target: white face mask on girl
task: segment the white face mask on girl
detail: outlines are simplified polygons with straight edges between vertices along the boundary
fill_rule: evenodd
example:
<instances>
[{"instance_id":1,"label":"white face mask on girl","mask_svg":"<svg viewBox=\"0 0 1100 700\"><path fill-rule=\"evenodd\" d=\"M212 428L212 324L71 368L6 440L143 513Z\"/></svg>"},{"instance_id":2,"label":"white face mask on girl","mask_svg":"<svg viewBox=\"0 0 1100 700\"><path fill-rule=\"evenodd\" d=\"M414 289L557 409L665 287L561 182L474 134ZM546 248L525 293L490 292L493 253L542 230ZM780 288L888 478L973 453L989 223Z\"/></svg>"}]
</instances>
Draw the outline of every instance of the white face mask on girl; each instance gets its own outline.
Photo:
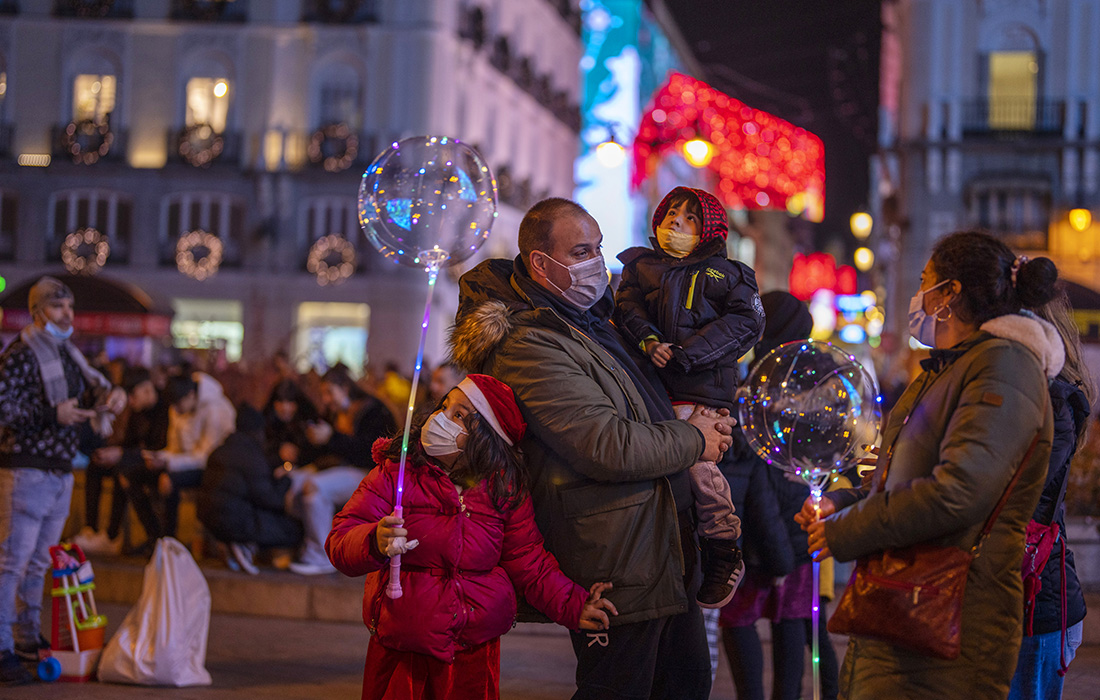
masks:
<instances>
[{"instance_id":1,"label":"white face mask on girl","mask_svg":"<svg viewBox=\"0 0 1100 700\"><path fill-rule=\"evenodd\" d=\"M457 436L467 433L463 426L448 418L443 411L437 411L422 429L420 441L423 448L428 455L438 457L459 453L463 450L457 446Z\"/></svg>"},{"instance_id":2,"label":"white face mask on girl","mask_svg":"<svg viewBox=\"0 0 1100 700\"><path fill-rule=\"evenodd\" d=\"M921 343L931 347L935 347L935 329L937 320L936 315L943 307L931 315L926 314L923 309L924 295L950 281L944 280L926 290L919 290L911 299L908 311L908 317L909 329L912 336Z\"/></svg>"},{"instance_id":3,"label":"white face mask on girl","mask_svg":"<svg viewBox=\"0 0 1100 700\"><path fill-rule=\"evenodd\" d=\"M609 282L603 256L597 256L570 266L566 266L547 254L543 253L547 258L569 272L571 283L567 289L563 290L547 278L548 282L561 294L563 298L582 310L588 310L603 296L608 286Z\"/></svg>"}]
</instances>

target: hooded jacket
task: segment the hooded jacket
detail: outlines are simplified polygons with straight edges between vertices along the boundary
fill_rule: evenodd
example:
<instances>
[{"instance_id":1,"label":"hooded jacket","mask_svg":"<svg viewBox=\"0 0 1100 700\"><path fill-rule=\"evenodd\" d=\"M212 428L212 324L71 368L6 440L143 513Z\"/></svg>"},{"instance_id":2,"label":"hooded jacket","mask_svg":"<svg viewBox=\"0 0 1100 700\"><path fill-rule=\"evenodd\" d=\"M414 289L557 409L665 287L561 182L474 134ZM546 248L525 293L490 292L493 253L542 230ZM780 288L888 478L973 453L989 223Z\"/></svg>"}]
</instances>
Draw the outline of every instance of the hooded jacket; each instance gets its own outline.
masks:
<instances>
[{"instance_id":1,"label":"hooded jacket","mask_svg":"<svg viewBox=\"0 0 1100 700\"><path fill-rule=\"evenodd\" d=\"M1078 431L1088 419L1090 406L1082 390L1059 376L1051 382L1050 391L1055 426L1051 456L1045 484L1033 519L1043 524L1059 523L1059 539L1040 575L1041 588L1036 597L1032 633L1038 635L1060 631L1062 627L1062 592L1064 586L1066 601L1066 628L1071 627L1082 620L1086 613L1085 600L1075 568L1074 556L1066 541L1065 510L1064 502L1071 461L1078 446ZM1063 582L1063 564L1061 556L1063 542L1065 542L1065 578Z\"/></svg>"},{"instance_id":2,"label":"hooded jacket","mask_svg":"<svg viewBox=\"0 0 1100 700\"><path fill-rule=\"evenodd\" d=\"M532 283L518 258L515 262L486 260L461 278L459 313L451 340L454 360L467 371L488 374L511 386L529 431L520 445L526 457L537 524L565 574L585 588L598 581L611 581L615 586L610 596L620 613L610 621L613 626L686 612L688 606L683 577L686 564L681 547L675 501L668 477L688 469L704 450L702 434L687 422L675 420L652 423L644 399L625 368L606 349L548 305L535 302L521 287Z\"/></svg>"},{"instance_id":3,"label":"hooded jacket","mask_svg":"<svg viewBox=\"0 0 1100 700\"><path fill-rule=\"evenodd\" d=\"M221 384L209 375L199 372L194 375L197 385L197 406L190 414L179 413L173 406L169 410L169 424L166 449L161 452L167 461L168 471L180 471L204 469L209 455L235 430L236 410L224 393Z\"/></svg>"},{"instance_id":4,"label":"hooded jacket","mask_svg":"<svg viewBox=\"0 0 1100 700\"><path fill-rule=\"evenodd\" d=\"M393 600L385 594L390 577L389 559L378 550L376 535L379 519L393 512L399 465L383 459L389 439L380 439L374 444L373 455L380 468L371 471L340 512L336 515L325 548L334 566L349 577L366 575L362 618L380 643L390 650L427 654L447 663L453 662L456 652L500 637L514 625L517 607L517 591L560 625L577 630L588 593L562 573L552 555L547 552L535 523L530 499L526 498L504 513L495 508L484 481L460 494L444 471L433 464L412 460L407 463L403 491L403 514L410 539L419 539L419 546L402 555L401 582L403 596Z\"/></svg>"},{"instance_id":5,"label":"hooded jacket","mask_svg":"<svg viewBox=\"0 0 1100 700\"><path fill-rule=\"evenodd\" d=\"M733 409L733 396L739 381L737 360L759 340L764 329L765 316L753 270L745 264L727 259L725 245L727 232L726 213L716 198L703 190L677 187L666 196L654 212L652 248L634 247L617 256L624 266L616 297L615 323L632 343L644 352L644 341L650 337L673 345L673 359L659 373L673 401L686 401ZM673 196L686 191L696 194L703 211L699 244L688 256L678 259L663 251L657 241L655 232L668 210Z\"/></svg>"},{"instance_id":6,"label":"hooded jacket","mask_svg":"<svg viewBox=\"0 0 1100 700\"><path fill-rule=\"evenodd\" d=\"M935 659L876 640L852 636L839 679L846 698L958 698L966 700L1006 698L1017 659L1022 630L1023 588L1020 570L1026 524L1034 512L1047 471L1054 428L1047 380L1060 372L1065 356L1061 340L1052 324L1020 314L995 318L952 349L933 351L922 372L900 398L883 433L884 452L894 446L885 481L867 494L855 489L827 494L839 510L825 521L825 537L837 561L847 561L877 552L920 544L970 549L1018 467L1022 474L969 570L962 610L961 656L954 660ZM1037 433L1040 441L1027 463L1020 464Z\"/></svg>"}]
</instances>

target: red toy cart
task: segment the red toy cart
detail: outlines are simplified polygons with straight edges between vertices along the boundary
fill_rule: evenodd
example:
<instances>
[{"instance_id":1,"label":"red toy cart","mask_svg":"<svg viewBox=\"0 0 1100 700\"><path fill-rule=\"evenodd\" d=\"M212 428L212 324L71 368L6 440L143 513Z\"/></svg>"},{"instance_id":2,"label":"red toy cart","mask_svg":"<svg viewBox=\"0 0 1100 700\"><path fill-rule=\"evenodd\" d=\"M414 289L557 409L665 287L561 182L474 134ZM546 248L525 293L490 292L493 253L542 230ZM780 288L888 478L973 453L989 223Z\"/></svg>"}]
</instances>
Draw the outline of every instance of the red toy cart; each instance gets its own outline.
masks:
<instances>
[{"instance_id":1,"label":"red toy cart","mask_svg":"<svg viewBox=\"0 0 1100 700\"><path fill-rule=\"evenodd\" d=\"M91 564L77 544L63 543L49 548L52 561L53 586L51 591L52 607L51 648L39 662L38 673L43 680L51 681L56 680L75 682L83 682L91 679L96 662L103 646L107 618L97 612L93 591L95 586Z\"/></svg>"}]
</instances>

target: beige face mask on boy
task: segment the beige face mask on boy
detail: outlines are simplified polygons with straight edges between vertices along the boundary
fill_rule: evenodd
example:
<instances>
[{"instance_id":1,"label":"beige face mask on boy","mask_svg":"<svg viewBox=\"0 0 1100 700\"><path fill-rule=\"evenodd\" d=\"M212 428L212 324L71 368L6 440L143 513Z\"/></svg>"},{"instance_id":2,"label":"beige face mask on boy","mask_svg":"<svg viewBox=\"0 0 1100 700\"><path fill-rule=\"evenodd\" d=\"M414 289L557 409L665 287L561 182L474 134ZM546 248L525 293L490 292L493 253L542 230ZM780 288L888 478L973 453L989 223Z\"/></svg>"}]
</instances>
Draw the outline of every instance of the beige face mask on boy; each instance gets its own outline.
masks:
<instances>
[{"instance_id":1,"label":"beige face mask on boy","mask_svg":"<svg viewBox=\"0 0 1100 700\"><path fill-rule=\"evenodd\" d=\"M669 228L657 227L656 232L657 240L662 249L671 256L678 258L682 258L686 256L698 245L700 238L699 236Z\"/></svg>"}]
</instances>

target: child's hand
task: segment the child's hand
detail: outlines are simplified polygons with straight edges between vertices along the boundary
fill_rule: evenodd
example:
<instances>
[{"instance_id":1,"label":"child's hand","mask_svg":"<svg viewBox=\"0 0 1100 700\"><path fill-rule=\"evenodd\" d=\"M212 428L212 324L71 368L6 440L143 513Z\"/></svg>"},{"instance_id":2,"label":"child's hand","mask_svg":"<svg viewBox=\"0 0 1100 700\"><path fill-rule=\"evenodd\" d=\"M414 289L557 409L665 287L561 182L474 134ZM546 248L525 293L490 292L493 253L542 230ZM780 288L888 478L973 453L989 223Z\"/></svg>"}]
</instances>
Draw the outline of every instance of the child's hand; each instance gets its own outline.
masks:
<instances>
[{"instance_id":1,"label":"child's hand","mask_svg":"<svg viewBox=\"0 0 1100 700\"><path fill-rule=\"evenodd\" d=\"M376 543L379 551L390 557L405 553L418 545L418 539L407 540L407 530L403 528L404 519L395 515L382 517L376 529Z\"/></svg>"},{"instance_id":2,"label":"child's hand","mask_svg":"<svg viewBox=\"0 0 1100 700\"><path fill-rule=\"evenodd\" d=\"M601 630L609 628L609 620L608 613L618 616L617 609L611 601L601 597L604 592L612 589L612 582L596 582L589 590L589 596L581 613L580 620L580 628L590 630Z\"/></svg>"},{"instance_id":3,"label":"child's hand","mask_svg":"<svg viewBox=\"0 0 1100 700\"><path fill-rule=\"evenodd\" d=\"M799 513L795 514L794 518L795 522L799 524L804 531L808 531L810 526L822 518L828 517L836 512L836 507L832 500L828 498L821 498L817 510L814 508L812 497L807 497Z\"/></svg>"},{"instance_id":4,"label":"child's hand","mask_svg":"<svg viewBox=\"0 0 1100 700\"><path fill-rule=\"evenodd\" d=\"M672 360L673 356L670 343L662 343L654 339L651 339L646 342L646 352L655 366L662 368L666 366L668 362Z\"/></svg>"}]
</instances>

